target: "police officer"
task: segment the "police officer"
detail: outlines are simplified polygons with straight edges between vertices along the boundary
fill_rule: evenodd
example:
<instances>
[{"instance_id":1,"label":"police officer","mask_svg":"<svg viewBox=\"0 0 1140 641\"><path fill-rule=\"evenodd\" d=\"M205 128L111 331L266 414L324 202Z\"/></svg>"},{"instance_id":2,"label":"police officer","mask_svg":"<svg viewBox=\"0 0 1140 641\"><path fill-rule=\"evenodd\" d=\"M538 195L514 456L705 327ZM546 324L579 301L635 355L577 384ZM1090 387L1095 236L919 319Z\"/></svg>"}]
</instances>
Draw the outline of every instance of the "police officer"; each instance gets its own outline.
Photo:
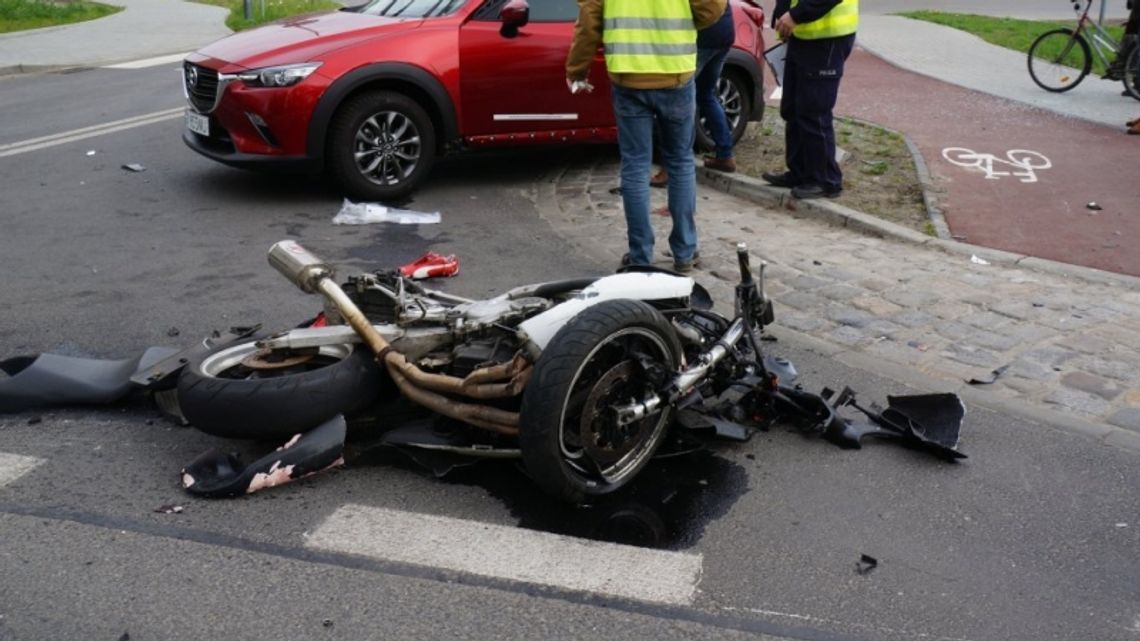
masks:
<instances>
[{"instance_id":1,"label":"police officer","mask_svg":"<svg viewBox=\"0 0 1140 641\"><path fill-rule=\"evenodd\" d=\"M773 14L773 26L787 46L780 113L786 124L786 172L764 172L761 177L776 186L792 188L792 196L802 199L838 196L842 190L842 174L835 158L836 153L832 113L836 100L845 62L853 47L858 23L858 0L777 0Z\"/></svg>"}]
</instances>

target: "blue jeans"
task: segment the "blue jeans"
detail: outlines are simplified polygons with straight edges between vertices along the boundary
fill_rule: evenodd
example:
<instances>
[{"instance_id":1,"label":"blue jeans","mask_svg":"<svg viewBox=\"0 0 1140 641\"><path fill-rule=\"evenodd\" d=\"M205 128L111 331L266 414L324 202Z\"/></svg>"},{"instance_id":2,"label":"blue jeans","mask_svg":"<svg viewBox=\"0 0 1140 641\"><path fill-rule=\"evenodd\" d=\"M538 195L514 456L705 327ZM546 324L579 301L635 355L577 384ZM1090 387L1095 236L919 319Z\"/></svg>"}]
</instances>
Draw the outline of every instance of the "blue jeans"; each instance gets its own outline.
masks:
<instances>
[{"instance_id":1,"label":"blue jeans","mask_svg":"<svg viewBox=\"0 0 1140 641\"><path fill-rule=\"evenodd\" d=\"M668 240L675 262L691 262L697 249L697 235L695 223L696 192L695 171L692 156L695 128L694 83L691 79L675 89L641 90L612 85L612 92L621 156L620 168L622 196L627 227L630 262L634 264L653 264L654 235L650 220L650 191L649 180L653 148L653 134L655 119L659 129L660 157L668 175L668 206L672 219L672 230Z\"/></svg>"},{"instance_id":2,"label":"blue jeans","mask_svg":"<svg viewBox=\"0 0 1140 641\"><path fill-rule=\"evenodd\" d=\"M733 144L731 130L717 92L717 87L729 48L698 48L697 57L697 68L695 78L695 86L698 111L715 145L715 156L720 159L733 158Z\"/></svg>"}]
</instances>

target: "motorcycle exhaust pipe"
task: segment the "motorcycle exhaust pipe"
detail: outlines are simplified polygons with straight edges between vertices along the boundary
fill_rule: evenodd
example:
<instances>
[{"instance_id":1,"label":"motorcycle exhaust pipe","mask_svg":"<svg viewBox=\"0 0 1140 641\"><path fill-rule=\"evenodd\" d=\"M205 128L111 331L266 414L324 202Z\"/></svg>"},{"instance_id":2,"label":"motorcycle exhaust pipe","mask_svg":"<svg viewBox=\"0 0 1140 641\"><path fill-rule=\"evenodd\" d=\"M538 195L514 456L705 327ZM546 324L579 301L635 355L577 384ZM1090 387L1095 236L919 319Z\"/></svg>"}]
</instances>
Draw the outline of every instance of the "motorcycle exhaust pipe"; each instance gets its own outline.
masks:
<instances>
[{"instance_id":1,"label":"motorcycle exhaust pipe","mask_svg":"<svg viewBox=\"0 0 1140 641\"><path fill-rule=\"evenodd\" d=\"M463 379L440 375L427 374L411 363L376 330L363 313L334 280L335 269L294 241L277 242L269 252L269 263L306 293L322 293L337 309L343 318L365 342L384 366L403 393L416 402L444 415L504 434L518 434L518 414L489 407L456 402L430 390L460 392L494 398L514 395L520 392L531 374L528 364L517 359L500 369L493 368L483 373L465 386ZM511 382L498 385L481 383L488 377L504 376L509 372L514 377Z\"/></svg>"},{"instance_id":2,"label":"motorcycle exhaust pipe","mask_svg":"<svg viewBox=\"0 0 1140 641\"><path fill-rule=\"evenodd\" d=\"M321 279L326 278L335 279L335 269L304 248L297 242L290 240L276 242L269 251L268 258L270 265L296 285L303 291L307 293L316 293Z\"/></svg>"}]
</instances>

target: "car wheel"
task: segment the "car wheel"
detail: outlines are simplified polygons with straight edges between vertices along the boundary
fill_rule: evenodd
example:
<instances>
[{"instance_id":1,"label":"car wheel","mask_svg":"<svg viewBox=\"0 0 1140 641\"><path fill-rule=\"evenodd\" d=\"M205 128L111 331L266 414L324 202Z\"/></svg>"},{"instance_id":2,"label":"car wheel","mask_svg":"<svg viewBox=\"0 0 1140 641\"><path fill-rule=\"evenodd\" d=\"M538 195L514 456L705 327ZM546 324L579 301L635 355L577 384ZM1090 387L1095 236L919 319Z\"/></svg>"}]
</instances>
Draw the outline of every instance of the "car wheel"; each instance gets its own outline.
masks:
<instances>
[{"instance_id":1,"label":"car wheel","mask_svg":"<svg viewBox=\"0 0 1140 641\"><path fill-rule=\"evenodd\" d=\"M423 107L406 95L391 91L374 91L353 96L340 107L331 122L326 153L328 171L349 198L365 201L389 201L405 197L427 176L434 162L436 153L436 139L432 121Z\"/></svg>"},{"instance_id":2,"label":"car wheel","mask_svg":"<svg viewBox=\"0 0 1140 641\"><path fill-rule=\"evenodd\" d=\"M717 92L731 131L732 140L734 145L742 138L747 128L748 118L752 108L749 87L742 74L738 71L726 68L718 81ZM706 127L705 119L701 118L696 134L696 145L699 151L711 151L715 149L715 145Z\"/></svg>"}]
</instances>

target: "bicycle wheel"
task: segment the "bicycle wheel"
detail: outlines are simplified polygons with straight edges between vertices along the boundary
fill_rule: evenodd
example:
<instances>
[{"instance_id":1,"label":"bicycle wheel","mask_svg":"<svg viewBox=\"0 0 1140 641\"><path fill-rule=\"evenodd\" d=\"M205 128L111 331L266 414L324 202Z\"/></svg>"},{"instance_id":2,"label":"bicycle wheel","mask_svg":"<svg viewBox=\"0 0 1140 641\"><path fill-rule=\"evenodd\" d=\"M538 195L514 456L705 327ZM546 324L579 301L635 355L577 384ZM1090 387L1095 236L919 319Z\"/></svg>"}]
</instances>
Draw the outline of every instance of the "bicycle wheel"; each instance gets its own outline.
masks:
<instances>
[{"instance_id":1,"label":"bicycle wheel","mask_svg":"<svg viewBox=\"0 0 1140 641\"><path fill-rule=\"evenodd\" d=\"M1126 60L1125 64L1123 80L1127 92L1136 100L1140 100L1140 46L1134 47Z\"/></svg>"},{"instance_id":2,"label":"bicycle wheel","mask_svg":"<svg viewBox=\"0 0 1140 641\"><path fill-rule=\"evenodd\" d=\"M1071 89L1081 82L1090 71L1092 60L1089 45L1082 36L1065 27L1047 32L1038 37L1030 47L1027 61L1029 74L1036 84L1047 91L1054 92L1063 92Z\"/></svg>"}]
</instances>

